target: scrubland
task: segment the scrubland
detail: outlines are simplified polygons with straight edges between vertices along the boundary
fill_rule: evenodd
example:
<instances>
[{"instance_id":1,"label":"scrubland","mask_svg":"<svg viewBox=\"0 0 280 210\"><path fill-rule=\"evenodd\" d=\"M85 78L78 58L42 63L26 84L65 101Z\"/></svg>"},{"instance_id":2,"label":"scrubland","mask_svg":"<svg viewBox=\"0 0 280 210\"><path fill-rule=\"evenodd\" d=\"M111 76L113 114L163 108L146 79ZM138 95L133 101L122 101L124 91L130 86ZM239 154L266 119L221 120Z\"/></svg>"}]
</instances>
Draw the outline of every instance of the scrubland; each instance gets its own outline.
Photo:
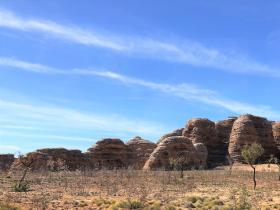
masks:
<instances>
[{"instance_id":1,"label":"scrubland","mask_svg":"<svg viewBox=\"0 0 280 210\"><path fill-rule=\"evenodd\" d=\"M66 170L55 172L29 172L27 176L28 192L14 192L13 186L20 178L22 172L12 173L0 173L0 210L21 209L110 209L114 210L121 209L148 209L152 210L163 209L169 210L182 209L222 209L226 210L233 209L280 209L280 182L278 179L277 166L272 166L262 165L257 167L257 189L253 191L253 186L251 178L252 174L248 166L236 165L231 170L227 167L223 167L212 170L201 170L185 171L182 179L180 172L172 171L152 171L130 170L117 170L83 171L70 172Z\"/></svg>"}]
</instances>

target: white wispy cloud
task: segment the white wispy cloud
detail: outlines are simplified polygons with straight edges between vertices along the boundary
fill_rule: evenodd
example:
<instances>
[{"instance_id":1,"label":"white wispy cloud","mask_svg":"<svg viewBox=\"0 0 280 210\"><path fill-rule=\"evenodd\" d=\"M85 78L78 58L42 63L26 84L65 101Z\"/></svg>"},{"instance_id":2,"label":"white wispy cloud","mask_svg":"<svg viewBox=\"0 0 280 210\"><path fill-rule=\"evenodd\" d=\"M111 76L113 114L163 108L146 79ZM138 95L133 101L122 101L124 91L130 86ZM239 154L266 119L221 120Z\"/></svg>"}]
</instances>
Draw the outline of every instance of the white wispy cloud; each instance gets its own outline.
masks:
<instances>
[{"instance_id":1,"label":"white wispy cloud","mask_svg":"<svg viewBox=\"0 0 280 210\"><path fill-rule=\"evenodd\" d=\"M16 60L12 58L1 58L0 56L0 65L3 65L16 68L20 70L28 71L36 73L58 74L67 75L78 75L100 77L106 78L118 81L124 84L129 85L136 85L158 91L178 97L193 102L199 102L216 106L221 107L232 112L240 114L246 113L250 113L258 115L265 116L269 118L274 119L280 118L280 113L272 109L268 106L258 105L254 105L230 99L223 97L217 92L212 90L201 88L192 84L185 83L176 85L152 82L130 77L123 75L110 71L102 71L87 69L79 69L65 70L57 69L39 64L35 64L23 61ZM17 64L22 62L23 66L21 69L20 65L13 65L14 61ZM9 62L1 62L3 60L9 60ZM30 68L26 68L27 65ZM37 65L40 68L36 68ZM1 106L1 100L0 103Z\"/></svg>"},{"instance_id":2,"label":"white wispy cloud","mask_svg":"<svg viewBox=\"0 0 280 210\"><path fill-rule=\"evenodd\" d=\"M156 138L168 130L164 126L148 121L128 119L124 117L114 114L108 115L104 115L93 113L85 113L78 110L68 109L63 107L47 106L38 105L21 103L0 99L0 121L2 120L9 119L10 123L14 123L14 127L23 126L32 129L32 127L50 130L54 129L63 131L71 129L79 131L90 131L96 134L96 132L101 133L115 134L115 136L124 135L128 136L137 135ZM43 135L47 138L50 138L63 140L75 140L88 141L90 138L55 135L48 134L50 135ZM36 134L32 131L34 136ZM39 137L40 133L36 135ZM5 126L1 128L5 129ZM6 128L7 131L10 128ZM93 142L96 139L92 139Z\"/></svg>"},{"instance_id":3,"label":"white wispy cloud","mask_svg":"<svg viewBox=\"0 0 280 210\"><path fill-rule=\"evenodd\" d=\"M185 83L177 85L164 84L160 83L156 83L129 77L112 72L109 71L105 72L101 72L86 70L74 71L79 73L87 75L94 75L108 78L119 81L126 84L131 84L138 85L155 90L156 90L172 95L182 98L189 101L194 101L221 107L232 112L240 114L249 113L267 117L273 119L280 118L280 112L272 110L269 106L257 105L253 105L225 98L219 95L219 93L215 91L198 87L194 85Z\"/></svg>"},{"instance_id":4,"label":"white wispy cloud","mask_svg":"<svg viewBox=\"0 0 280 210\"><path fill-rule=\"evenodd\" d=\"M39 64L32 63L19 60L12 58L4 57L0 57L0 65L2 66L6 66L15 68L19 68L24 70L31 71L39 73L64 73L52 68Z\"/></svg>"},{"instance_id":5,"label":"white wispy cloud","mask_svg":"<svg viewBox=\"0 0 280 210\"><path fill-rule=\"evenodd\" d=\"M77 26L61 24L49 21L31 18L23 18L9 11L0 8L0 27L15 29L23 31L36 32L42 33L54 36L58 38L89 46L105 48L111 50L123 53L129 55L140 55L150 58L154 58L173 62L189 64L195 66L204 67L208 67L230 72L234 73L253 74L280 78L280 69L257 61L239 53L234 53L223 52L220 50L208 47L198 42L189 40L169 41L156 40L151 38L144 38L135 36L115 35L102 34L91 30L83 29Z\"/></svg>"},{"instance_id":6,"label":"white wispy cloud","mask_svg":"<svg viewBox=\"0 0 280 210\"><path fill-rule=\"evenodd\" d=\"M90 45L108 48L115 50L122 50L123 46L122 46L108 38L94 33L94 32L81 29L75 26L69 27L71 26L63 26L62 24L58 24L54 22L42 20L31 19L27 19L19 17L9 11L1 9L0 12L0 26L5 27L12 28L25 31L33 31L42 32L54 35L60 38L86 45Z\"/></svg>"}]
</instances>

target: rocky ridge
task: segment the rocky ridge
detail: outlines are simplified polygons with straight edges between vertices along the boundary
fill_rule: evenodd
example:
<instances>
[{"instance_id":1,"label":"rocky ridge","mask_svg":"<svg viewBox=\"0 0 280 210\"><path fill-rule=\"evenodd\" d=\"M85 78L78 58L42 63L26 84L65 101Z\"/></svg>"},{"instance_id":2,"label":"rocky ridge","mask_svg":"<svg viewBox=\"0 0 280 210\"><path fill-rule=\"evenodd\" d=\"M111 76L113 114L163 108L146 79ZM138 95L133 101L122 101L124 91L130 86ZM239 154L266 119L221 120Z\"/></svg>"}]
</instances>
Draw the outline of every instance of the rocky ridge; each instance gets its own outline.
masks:
<instances>
[{"instance_id":1,"label":"rocky ridge","mask_svg":"<svg viewBox=\"0 0 280 210\"><path fill-rule=\"evenodd\" d=\"M222 121L214 122L204 118L197 118L191 119L187 122L185 127L176 130L170 133L163 135L156 144L137 136L125 143L121 139L107 138L99 141L84 153L78 150L69 150L62 148L42 149L26 154L23 158L14 160L13 155L0 155L0 170L15 169L22 167L22 160L28 162L35 160L31 167L32 170L62 170L106 169L116 169L131 168L136 169L155 170L162 169L167 170L172 169L174 160L179 160L184 162L181 166L185 169L196 168L194 169L211 168L221 165L227 165L227 156L236 161L242 161L241 153L242 147L256 142L262 145L265 151L262 160L264 161L268 159L271 154L280 158L280 122L271 122L264 118L247 114L236 117L231 117Z\"/></svg>"}]
</instances>

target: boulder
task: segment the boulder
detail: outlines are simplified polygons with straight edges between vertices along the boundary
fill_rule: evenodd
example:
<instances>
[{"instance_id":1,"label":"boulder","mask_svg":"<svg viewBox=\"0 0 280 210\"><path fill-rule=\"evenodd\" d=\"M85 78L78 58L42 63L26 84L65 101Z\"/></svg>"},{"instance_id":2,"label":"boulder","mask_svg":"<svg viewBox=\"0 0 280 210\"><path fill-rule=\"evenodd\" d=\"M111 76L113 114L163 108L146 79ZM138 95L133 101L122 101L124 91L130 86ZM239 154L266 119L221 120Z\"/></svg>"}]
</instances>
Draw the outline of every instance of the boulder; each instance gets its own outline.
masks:
<instances>
[{"instance_id":1,"label":"boulder","mask_svg":"<svg viewBox=\"0 0 280 210\"><path fill-rule=\"evenodd\" d=\"M41 149L34 152L28 153L20 158L17 159L13 164L11 168L13 170L17 170L27 166L28 165L31 170L35 171L39 170L40 171L49 170L53 171L66 170L74 171L75 170L85 170L88 166L88 160L84 154L79 150L69 150L62 148L48 148L44 149Z\"/></svg>"},{"instance_id":2,"label":"boulder","mask_svg":"<svg viewBox=\"0 0 280 210\"><path fill-rule=\"evenodd\" d=\"M275 142L279 151L280 151L280 122L274 122L272 123L273 129L273 134Z\"/></svg>"},{"instance_id":3,"label":"boulder","mask_svg":"<svg viewBox=\"0 0 280 210\"><path fill-rule=\"evenodd\" d=\"M243 160L241 153L242 149L245 145L250 145L254 143L261 144L264 149L264 153L261 160L266 160L272 155L277 155L277 149L276 144L273 137L272 131L272 127L271 122L264 118L247 114L248 115L242 115L235 121L233 125L232 130L230 137L229 150L228 148L229 154L233 160L237 161L242 162Z\"/></svg>"},{"instance_id":4,"label":"boulder","mask_svg":"<svg viewBox=\"0 0 280 210\"><path fill-rule=\"evenodd\" d=\"M123 141L119 139L107 138L96 142L96 143L93 147L88 149L87 155L91 161L91 162L94 166L94 168L101 169L114 169L127 168L129 165L130 161L133 157L132 156L132 152L129 151L127 145L125 145Z\"/></svg>"},{"instance_id":5,"label":"boulder","mask_svg":"<svg viewBox=\"0 0 280 210\"><path fill-rule=\"evenodd\" d=\"M5 171L9 170L9 169L14 161L15 159L14 155L12 154L0 154L0 171Z\"/></svg>"},{"instance_id":6,"label":"boulder","mask_svg":"<svg viewBox=\"0 0 280 210\"><path fill-rule=\"evenodd\" d=\"M199 158L199 156L191 140L186 137L182 136L172 136L166 138L158 144L156 148L150 156L143 168L145 170L161 170L159 169L167 170L171 170L173 167L172 161L178 162L177 161L181 163L181 165L184 169L199 168L202 161Z\"/></svg>"},{"instance_id":7,"label":"boulder","mask_svg":"<svg viewBox=\"0 0 280 210\"><path fill-rule=\"evenodd\" d=\"M162 136L157 143L158 144L166 138L174 136L182 136L182 135L184 128L180 128L180 129L175 130Z\"/></svg>"},{"instance_id":8,"label":"boulder","mask_svg":"<svg viewBox=\"0 0 280 210\"><path fill-rule=\"evenodd\" d=\"M129 152L131 152L132 159L130 161L129 167L130 166L134 169L142 169L145 163L148 159L150 155L154 150L156 148L156 144L151 142L147 140L145 140L138 136L135 137L127 142L126 144L128 148Z\"/></svg>"}]
</instances>

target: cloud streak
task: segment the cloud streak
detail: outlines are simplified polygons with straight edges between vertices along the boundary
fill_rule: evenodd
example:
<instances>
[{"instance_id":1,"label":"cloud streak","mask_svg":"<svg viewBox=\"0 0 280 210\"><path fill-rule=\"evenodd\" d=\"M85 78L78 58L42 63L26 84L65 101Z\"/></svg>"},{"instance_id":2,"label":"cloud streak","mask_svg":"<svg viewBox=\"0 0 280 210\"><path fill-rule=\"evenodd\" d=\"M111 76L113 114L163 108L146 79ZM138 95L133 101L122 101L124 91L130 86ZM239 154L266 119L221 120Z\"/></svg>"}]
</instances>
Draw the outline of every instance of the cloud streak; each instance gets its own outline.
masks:
<instances>
[{"instance_id":1,"label":"cloud streak","mask_svg":"<svg viewBox=\"0 0 280 210\"><path fill-rule=\"evenodd\" d=\"M12 12L4 10L0 10L0 26L10 28L16 29L24 31L29 31L42 32L56 36L56 37L65 39L74 42L81 44L94 46L108 48L115 50L122 50L123 46L120 45L106 37L100 36L92 32L87 31L75 26L69 27L49 21L32 19L26 19L16 16Z\"/></svg>"},{"instance_id":2,"label":"cloud streak","mask_svg":"<svg viewBox=\"0 0 280 210\"><path fill-rule=\"evenodd\" d=\"M239 53L234 54L230 53L222 52L219 50L205 46L199 42L187 40L181 41L173 41L169 42L147 38L133 36L115 35L102 34L95 31L83 29L77 26L64 25L54 22L44 20L25 18L20 17L9 11L1 9L0 12L0 27L14 29L22 31L42 33L43 34L51 35L60 39L88 46L103 48L129 55L136 55L173 62L187 64L200 67L212 68L233 73L259 75L278 78L280 77L280 72L279 68L273 67L259 62L249 58Z\"/></svg>"},{"instance_id":3,"label":"cloud streak","mask_svg":"<svg viewBox=\"0 0 280 210\"><path fill-rule=\"evenodd\" d=\"M269 106L253 105L226 98L219 95L219 93L215 91L198 87L192 84L185 83L176 85L152 82L130 77L123 75L110 71L102 71L87 69L81 69L63 70L50 67L39 64L35 64L10 58L6 58L0 57L0 65L5 66L16 68L22 70L36 73L49 74L73 75L86 76L101 77L117 81L122 83L126 85L135 85L144 87L153 90L168 94L169 95L178 97L188 101L195 102L201 102L205 104L217 106L238 114L249 113L268 117L272 119L280 118L280 112L272 110ZM60 109L55 112L59 113ZM17 64L22 64L22 68L20 65ZM0 101L0 107L1 105L1 99Z\"/></svg>"},{"instance_id":4,"label":"cloud streak","mask_svg":"<svg viewBox=\"0 0 280 210\"><path fill-rule=\"evenodd\" d=\"M271 109L269 106L261 106L253 105L229 99L222 97L215 91L198 87L194 85L185 83L177 85L164 84L151 82L133 78L118 74L110 71L104 72L99 72L87 70L81 70L77 71L85 75L93 75L108 78L119 81L125 84L129 84L142 86L151 89L155 90L175 96L179 97L188 101L194 102L194 101L221 107L232 112L239 114L249 113L258 115L268 117L272 119L280 118L280 113Z\"/></svg>"},{"instance_id":5,"label":"cloud streak","mask_svg":"<svg viewBox=\"0 0 280 210\"><path fill-rule=\"evenodd\" d=\"M16 127L21 126L31 129L34 125L34 130L39 128L44 128L48 130L52 129L64 131L68 129L80 130L89 132L115 134L116 135L124 135L128 136L137 135L157 137L168 130L161 125L146 121L128 119L121 116L112 114L110 115L103 115L92 113L86 113L71 109L49 106L45 106L21 103L0 99L0 112L1 116L0 119L10 119L10 123L11 127ZM45 135L45 138L50 138L64 140L75 140L88 141L90 138L74 137L64 137L56 135ZM20 123L20 125L16 124L11 123Z\"/></svg>"}]
</instances>

